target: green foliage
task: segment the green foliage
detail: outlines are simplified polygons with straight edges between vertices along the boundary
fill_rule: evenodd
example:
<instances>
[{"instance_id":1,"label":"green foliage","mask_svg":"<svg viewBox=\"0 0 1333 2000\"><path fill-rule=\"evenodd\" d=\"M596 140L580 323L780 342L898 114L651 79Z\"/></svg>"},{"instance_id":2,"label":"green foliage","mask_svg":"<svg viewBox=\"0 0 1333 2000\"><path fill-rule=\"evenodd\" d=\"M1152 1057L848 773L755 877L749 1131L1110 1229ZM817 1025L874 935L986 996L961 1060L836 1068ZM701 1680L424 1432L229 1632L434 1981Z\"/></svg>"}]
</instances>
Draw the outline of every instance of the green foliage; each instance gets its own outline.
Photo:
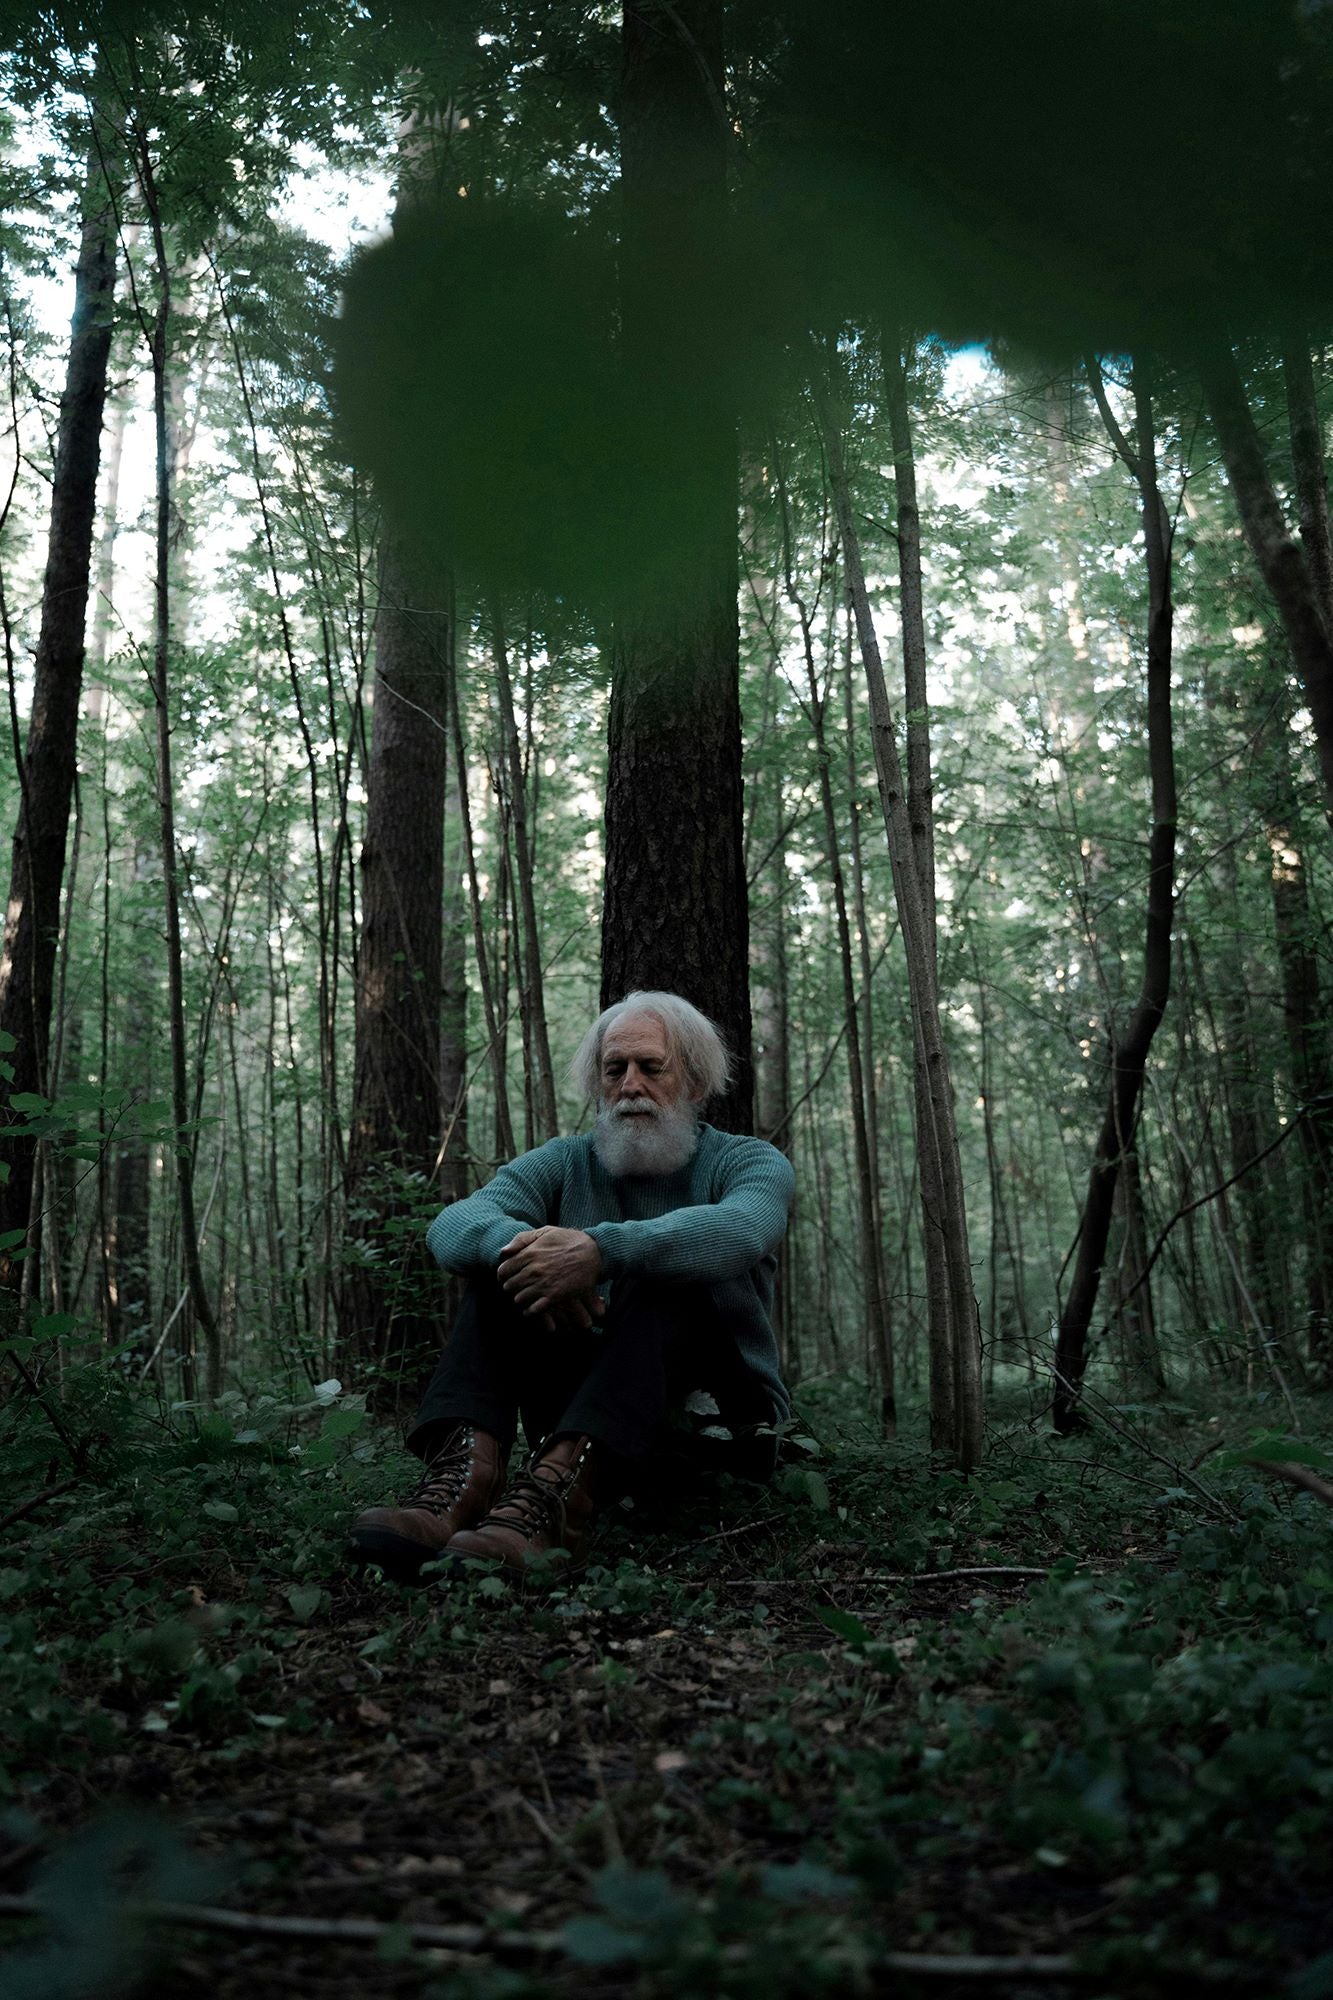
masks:
<instances>
[{"instance_id":1,"label":"green foliage","mask_svg":"<svg viewBox=\"0 0 1333 2000\"><path fill-rule=\"evenodd\" d=\"M1201 1462L1202 1499L1178 1475L1210 1428L1185 1412L1132 1418L1165 1465L1110 1432L1069 1444L1000 1428L980 1475L939 1474L920 1445L838 1445L839 1413L856 1410L855 1385L831 1384L805 1399L803 1435L819 1441L830 1506L811 1512L801 1494L724 1489L721 1542L708 1496L658 1523L643 1509L609 1519L586 1572L525 1594L485 1570L408 1595L350 1583L339 1558L349 1513L393 1490L405 1468L333 1379L311 1395L233 1398L222 1412L176 1411L166 1425L128 1398L96 1481L38 1511L11 1536L0 1578L0 1785L43 1818L58 1806L63 1772L99 1793L143 1746L159 1746L183 1784L228 1785L289 1739L302 1785L326 1786L366 1753L339 1685L364 1705L373 1743L433 1715L442 1772L496 1726L538 1745L572 1725L601 1733L605 1776L577 1816L553 1760L553 1830L578 1865L559 1897L558 1958L523 1973L494 1970L496 1990L559 1994L600 1966L657 2000L687 1990L739 1999L860 1990L887 1949L960 1951L1065 1947L1066 1915L1082 1973L1114 1992L1197 1975L1319 1993L1323 1836L1333 1804L1333 1622L1326 1508L1263 1477L1240 1444ZM101 1950L115 1978L120 1920L102 1910L82 1943L63 1932L38 1950ZM1268 1437L1272 1450L1326 1451L1327 1409L1306 1401L1301 1438ZM50 1454L34 1409L0 1441ZM174 1895L145 1863L126 1880L138 1895ZM1222 1417L1226 1443L1252 1429L1240 1410ZM6 1449L15 1496L33 1478ZM470 1870L494 1859L484 1829ZM1012 1563L1039 1566L1044 1576L1005 1578Z\"/></svg>"}]
</instances>

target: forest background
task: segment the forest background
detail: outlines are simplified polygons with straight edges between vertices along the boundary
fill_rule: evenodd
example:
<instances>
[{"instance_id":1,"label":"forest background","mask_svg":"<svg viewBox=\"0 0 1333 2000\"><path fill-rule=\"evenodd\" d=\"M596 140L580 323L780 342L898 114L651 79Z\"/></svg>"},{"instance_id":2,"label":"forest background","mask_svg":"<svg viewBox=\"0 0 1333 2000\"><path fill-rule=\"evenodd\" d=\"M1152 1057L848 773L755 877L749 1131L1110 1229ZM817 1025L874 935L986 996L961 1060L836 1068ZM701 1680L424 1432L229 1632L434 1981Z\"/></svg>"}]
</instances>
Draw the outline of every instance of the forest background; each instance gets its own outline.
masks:
<instances>
[{"instance_id":1,"label":"forest background","mask_svg":"<svg viewBox=\"0 0 1333 2000\"><path fill-rule=\"evenodd\" d=\"M412 1397L452 1306L420 1243L426 1220L513 1153L585 1118L563 1071L597 1007L637 984L684 990L720 1021L741 1058L739 1087L716 1116L789 1152L799 1187L779 1288L779 1338L796 1398L854 1453L892 1442L970 1473L1007 1422L1102 1435L1232 1413L1211 1445L1283 1482L1251 1503L1310 1530L1324 1474L1333 1303L1333 1036L1328 1013L1333 773L1333 568L1326 491L1330 50L1322 11L1251 6L952 12L681 2L679 6L120 7L23 9L2 31L4 398L0 581L11 755L0 761L0 817L15 833L0 1004L9 1119L0 1189L7 1425L23 1441L16 1519L55 1507L141 1423L205 1453L278 1457L337 1506L386 1449L366 1417ZM830 1490L806 1436L783 1492L824 1513Z\"/></svg>"}]
</instances>

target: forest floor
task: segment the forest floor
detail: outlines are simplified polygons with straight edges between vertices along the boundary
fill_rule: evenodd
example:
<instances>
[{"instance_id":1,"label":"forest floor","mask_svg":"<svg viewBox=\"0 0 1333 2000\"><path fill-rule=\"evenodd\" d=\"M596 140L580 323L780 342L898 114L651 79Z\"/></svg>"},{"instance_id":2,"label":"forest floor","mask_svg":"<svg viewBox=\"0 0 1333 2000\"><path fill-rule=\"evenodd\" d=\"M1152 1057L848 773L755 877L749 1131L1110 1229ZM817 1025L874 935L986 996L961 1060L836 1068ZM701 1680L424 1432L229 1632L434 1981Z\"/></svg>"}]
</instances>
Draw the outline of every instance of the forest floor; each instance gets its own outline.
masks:
<instances>
[{"instance_id":1,"label":"forest floor","mask_svg":"<svg viewBox=\"0 0 1333 2000\"><path fill-rule=\"evenodd\" d=\"M407 1593L342 1565L345 1519L407 1471L390 1441L340 1400L321 1417L268 1400L166 1423L92 1377L66 1401L67 1420L103 1428L98 1471L5 1525L0 1577L0 1979L7 2000L128 1994L219 2000L430 1995L469 2000L632 1994L772 1999L823 1994L1129 1996L1200 1990L1313 2000L1333 1994L1333 1511L1242 1461L1247 1450L1330 1467L1331 1401L1304 1403L1299 1441L1259 1438L1252 1404L1113 1409L1084 1436L1060 1443L1017 1392L994 1413L986 1465L971 1480L933 1468L920 1442L879 1443L857 1428L854 1392L827 1385L802 1397L806 1440L769 1490L724 1482L669 1522L618 1512L583 1576L520 1594L490 1575ZM0 1518L65 1477L31 1406L0 1411ZM317 1934L270 1933L273 1919L306 1921Z\"/></svg>"}]
</instances>

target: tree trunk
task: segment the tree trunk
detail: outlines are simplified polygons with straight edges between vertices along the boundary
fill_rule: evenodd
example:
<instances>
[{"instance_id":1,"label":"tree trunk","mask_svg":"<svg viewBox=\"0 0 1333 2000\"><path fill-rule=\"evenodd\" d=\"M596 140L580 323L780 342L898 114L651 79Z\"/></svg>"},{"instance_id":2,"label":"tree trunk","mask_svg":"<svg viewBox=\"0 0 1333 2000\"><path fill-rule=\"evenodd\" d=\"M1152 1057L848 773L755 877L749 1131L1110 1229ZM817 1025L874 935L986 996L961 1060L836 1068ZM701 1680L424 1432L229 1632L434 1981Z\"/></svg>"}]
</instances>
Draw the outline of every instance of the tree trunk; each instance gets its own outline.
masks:
<instances>
[{"instance_id":1,"label":"tree trunk","mask_svg":"<svg viewBox=\"0 0 1333 2000\"><path fill-rule=\"evenodd\" d=\"M1079 1421L1077 1405L1086 1364L1088 1331L1100 1285L1123 1157L1132 1148L1149 1048L1169 1001L1177 809L1170 695L1173 621L1170 526L1158 487L1150 383L1144 363L1134 363L1135 440L1131 446L1112 416L1095 362L1091 366L1092 385L1110 435L1139 489L1148 577L1147 709L1152 821L1149 854L1143 971L1138 999L1123 1035L1112 1035L1110 1088L1083 1207L1074 1274L1060 1319L1055 1362L1054 1420L1057 1430L1067 1434Z\"/></svg>"},{"instance_id":2,"label":"tree trunk","mask_svg":"<svg viewBox=\"0 0 1333 2000\"><path fill-rule=\"evenodd\" d=\"M883 1269L878 1245L873 1163L869 1143L859 1015L845 882L831 778L831 761L825 726L827 695L820 688L810 616L794 577L787 486L778 462L777 486L782 516L782 538L786 594L799 622L806 675L809 720L813 731L818 772L827 870L833 891L855 1160L856 1195L860 1236L864 1319L868 1351L880 1376L881 1420L885 1436L896 1436L896 1405L893 1336L883 1289Z\"/></svg>"},{"instance_id":3,"label":"tree trunk","mask_svg":"<svg viewBox=\"0 0 1333 2000\"><path fill-rule=\"evenodd\" d=\"M1290 534L1277 497L1235 357L1227 350L1210 358L1200 371L1206 398L1244 533L1277 608L1302 685L1313 724L1328 810L1333 812L1333 647L1312 565L1299 541Z\"/></svg>"},{"instance_id":4,"label":"tree trunk","mask_svg":"<svg viewBox=\"0 0 1333 2000\"><path fill-rule=\"evenodd\" d=\"M165 909L169 1026L175 1161L182 1257L192 1313L182 1322L182 1384L187 1400L195 1394L194 1337L196 1328L203 1332L206 1351L217 1341L216 1327L202 1269L195 1205L184 1005L183 964L171 741L170 655L172 642L170 577L172 512L172 465L168 410L168 332L172 309L171 277L155 175L147 136L141 129L137 135L137 175L151 230L158 287L157 307L151 322L144 321L152 365L156 476L153 683L156 724L158 812Z\"/></svg>"},{"instance_id":5,"label":"tree trunk","mask_svg":"<svg viewBox=\"0 0 1333 2000\"><path fill-rule=\"evenodd\" d=\"M1307 345L1291 343L1284 348L1282 366L1288 406L1291 451L1302 540L1326 632L1333 640L1333 539L1330 535L1326 466L1311 358Z\"/></svg>"},{"instance_id":6,"label":"tree trunk","mask_svg":"<svg viewBox=\"0 0 1333 2000\"><path fill-rule=\"evenodd\" d=\"M829 415L820 379L825 358L816 356L815 395L827 454L834 505L869 692L873 744L897 905L904 939L916 1057L930 1080L917 1137L919 1158L938 1176L939 1208L927 1221L944 1239L947 1263L954 1398L950 1443L958 1465L966 1471L979 1463L984 1443L978 1326L968 1243L962 1172L948 1062L941 1033L934 963L892 713L866 587L840 432Z\"/></svg>"},{"instance_id":7,"label":"tree trunk","mask_svg":"<svg viewBox=\"0 0 1333 2000\"><path fill-rule=\"evenodd\" d=\"M504 1056L503 1025L497 1013L489 947L486 937L467 780L466 748L461 726L455 653L448 694L452 745L455 753L458 802L476 963L481 991L494 1098L496 1150L500 1159L512 1159L516 1150L508 1096Z\"/></svg>"},{"instance_id":8,"label":"tree trunk","mask_svg":"<svg viewBox=\"0 0 1333 2000\"><path fill-rule=\"evenodd\" d=\"M439 1148L443 836L447 767L449 629L447 615L392 545L381 549L366 830L361 859L361 924L356 995L355 1064L347 1179L349 1234L364 1243L368 1254L347 1261L338 1309L341 1334L362 1361L400 1372L407 1357L424 1345L438 1345L440 1315L429 1302L435 1274L412 1218L429 1204ZM419 1176L418 1194L406 1176Z\"/></svg>"},{"instance_id":9,"label":"tree trunk","mask_svg":"<svg viewBox=\"0 0 1333 2000\"><path fill-rule=\"evenodd\" d=\"M908 394L908 365L896 335L881 345L894 467L904 686L908 815L933 985L938 982L932 781L920 523ZM920 1181L929 1325L931 1437L935 1449L950 1448L956 1395L952 1307L945 1239L931 1219L940 1213L942 1197L933 1151L923 1157ZM913 1077L918 1130L929 1120L929 1078L918 1054Z\"/></svg>"},{"instance_id":10,"label":"tree trunk","mask_svg":"<svg viewBox=\"0 0 1333 2000\"><path fill-rule=\"evenodd\" d=\"M528 824L527 793L502 616L498 602L492 605L493 645L514 852L513 882L520 920L515 932L522 937L520 1004L525 1053L528 1059L533 1130L529 1141L540 1143L556 1135L557 1125L553 1074L546 1015L540 941L536 912L533 857Z\"/></svg>"},{"instance_id":11,"label":"tree trunk","mask_svg":"<svg viewBox=\"0 0 1333 2000\"><path fill-rule=\"evenodd\" d=\"M1303 1115L1300 1139L1304 1168L1301 1181L1307 1248L1306 1263L1309 1353L1313 1371L1324 1382L1333 1376L1333 1168L1333 1054L1321 991L1319 956L1320 927L1312 909L1284 709L1268 720L1257 746L1268 793L1261 804L1270 858L1269 870L1291 1088Z\"/></svg>"},{"instance_id":12,"label":"tree trunk","mask_svg":"<svg viewBox=\"0 0 1333 2000\"><path fill-rule=\"evenodd\" d=\"M753 1113L748 965L748 906L743 854L737 583L737 473L734 417L701 387L717 375L712 308L705 287L673 283L669 276L695 269L724 217L730 129L724 107L721 0L624 0L621 112L622 347L642 413L645 457L651 456L654 491L672 492L671 467L680 466L682 500L662 500L665 515L641 522L638 553L659 546L673 551L671 572L621 608L615 634L606 808L606 869L602 933L602 1005L637 987L679 991L717 1023L737 1060L737 1082L709 1117L727 1129L750 1131Z\"/></svg>"},{"instance_id":13,"label":"tree trunk","mask_svg":"<svg viewBox=\"0 0 1333 2000\"><path fill-rule=\"evenodd\" d=\"M467 1192L467 983L466 970L467 892L464 881L463 827L463 773L455 764L446 796L444 839L444 900L442 937L440 1049L441 1193L446 1202L462 1198ZM451 643L449 669L451 682L455 669Z\"/></svg>"},{"instance_id":14,"label":"tree trunk","mask_svg":"<svg viewBox=\"0 0 1333 2000\"><path fill-rule=\"evenodd\" d=\"M90 147L83 199L84 216L75 282L75 301L53 472L48 546L30 717L21 771L21 792L0 967L0 1050L13 1036L11 1092L46 1093L53 982L61 919L61 892L75 773L100 446L111 338L115 261L115 205L102 170L100 146ZM0 1186L0 1238L29 1226L34 1154L32 1140L6 1143L9 1177ZM0 1249L0 1283L16 1283L20 1266Z\"/></svg>"}]
</instances>

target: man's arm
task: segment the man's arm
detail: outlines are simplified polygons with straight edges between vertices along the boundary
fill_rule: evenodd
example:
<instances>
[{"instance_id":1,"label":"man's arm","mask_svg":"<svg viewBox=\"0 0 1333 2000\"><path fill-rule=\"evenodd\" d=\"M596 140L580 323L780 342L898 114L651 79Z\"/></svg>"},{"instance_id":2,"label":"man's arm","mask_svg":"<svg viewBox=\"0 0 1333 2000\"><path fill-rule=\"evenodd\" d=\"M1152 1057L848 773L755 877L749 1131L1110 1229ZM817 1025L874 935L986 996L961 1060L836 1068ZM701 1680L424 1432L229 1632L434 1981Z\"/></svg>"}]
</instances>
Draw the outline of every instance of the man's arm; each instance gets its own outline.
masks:
<instances>
[{"instance_id":1,"label":"man's arm","mask_svg":"<svg viewBox=\"0 0 1333 2000\"><path fill-rule=\"evenodd\" d=\"M494 1272L506 1247L521 1233L556 1222L563 1182L567 1141L557 1138L500 1168L488 1186L442 1210L427 1230L427 1244L442 1268L464 1276L482 1270Z\"/></svg>"},{"instance_id":2,"label":"man's arm","mask_svg":"<svg viewBox=\"0 0 1333 2000\"><path fill-rule=\"evenodd\" d=\"M785 1232L794 1190L794 1176L788 1159L766 1142L752 1139L732 1151L725 1164L723 1190L716 1202L683 1207L649 1220L597 1223L588 1232L601 1253L603 1274L611 1278L636 1272L679 1282L719 1282L750 1270L778 1248Z\"/></svg>"}]
</instances>

